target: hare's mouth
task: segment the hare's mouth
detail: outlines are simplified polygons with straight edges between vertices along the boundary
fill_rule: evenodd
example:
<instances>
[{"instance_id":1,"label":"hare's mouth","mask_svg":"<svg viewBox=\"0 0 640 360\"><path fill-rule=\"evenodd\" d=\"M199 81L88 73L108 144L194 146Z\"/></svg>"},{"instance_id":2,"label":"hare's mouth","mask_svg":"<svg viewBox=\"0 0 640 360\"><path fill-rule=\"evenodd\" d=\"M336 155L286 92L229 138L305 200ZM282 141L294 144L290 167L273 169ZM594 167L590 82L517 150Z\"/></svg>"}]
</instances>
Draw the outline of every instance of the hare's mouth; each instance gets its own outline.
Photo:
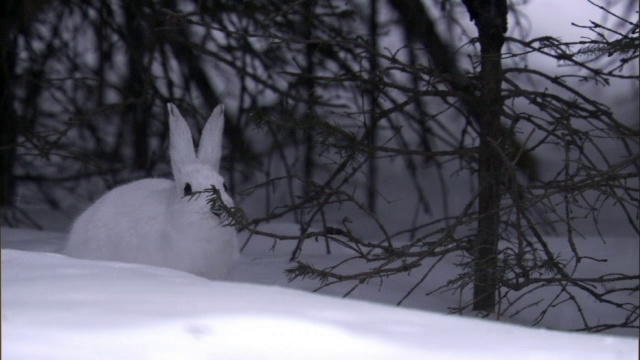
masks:
<instances>
[{"instance_id":1,"label":"hare's mouth","mask_svg":"<svg viewBox=\"0 0 640 360\"><path fill-rule=\"evenodd\" d=\"M212 204L210 208L211 213L215 215L216 217L220 218L224 213L224 207L219 204Z\"/></svg>"},{"instance_id":2,"label":"hare's mouth","mask_svg":"<svg viewBox=\"0 0 640 360\"><path fill-rule=\"evenodd\" d=\"M207 196L207 203L209 207L210 212L219 218L226 212L226 207L220 193L218 189L212 186L211 191L213 192Z\"/></svg>"}]
</instances>

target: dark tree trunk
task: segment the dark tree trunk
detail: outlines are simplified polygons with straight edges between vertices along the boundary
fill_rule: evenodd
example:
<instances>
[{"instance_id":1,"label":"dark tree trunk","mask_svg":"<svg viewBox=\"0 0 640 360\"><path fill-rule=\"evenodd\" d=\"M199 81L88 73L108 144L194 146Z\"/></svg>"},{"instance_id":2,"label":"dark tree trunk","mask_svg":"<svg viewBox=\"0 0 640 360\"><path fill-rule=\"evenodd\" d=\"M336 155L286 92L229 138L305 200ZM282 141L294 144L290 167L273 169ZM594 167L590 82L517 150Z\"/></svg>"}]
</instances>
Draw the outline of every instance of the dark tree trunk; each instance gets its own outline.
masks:
<instances>
[{"instance_id":1,"label":"dark tree trunk","mask_svg":"<svg viewBox=\"0 0 640 360\"><path fill-rule=\"evenodd\" d=\"M304 12L308 19L304 24L304 30L303 37L310 41L305 46L306 67L305 71L308 76L303 83L303 91L305 91L307 102L305 111L309 117L313 117L315 112L315 92L316 82L314 77L315 73L315 66L314 59L318 45L312 42L314 22L312 20L315 16L315 11L316 1L308 1L304 3ZM306 179L312 179L314 175L315 162L314 159L314 150L313 146L314 140L313 134L309 131L305 132L304 163L304 175ZM305 187L305 193L309 194L309 189Z\"/></svg>"},{"instance_id":2,"label":"dark tree trunk","mask_svg":"<svg viewBox=\"0 0 640 360\"><path fill-rule=\"evenodd\" d=\"M149 158L149 128L150 108L147 102L147 70L145 62L145 57L149 47L147 34L145 27L145 22L142 17L144 13L143 5L133 2L124 2L125 23L127 34L128 64L129 80L125 111L125 118L133 134L133 167L138 170L147 170Z\"/></svg>"},{"instance_id":3,"label":"dark tree trunk","mask_svg":"<svg viewBox=\"0 0 640 360\"><path fill-rule=\"evenodd\" d=\"M370 35L370 49L369 58L370 76L373 80L377 77L378 67L377 51L378 39L377 35L378 29L378 23L377 19L378 7L378 0L371 0L370 5L369 31ZM373 150L377 144L378 119L377 112L377 99L378 95L375 87L372 84L368 91L368 97L371 110L367 127L368 135L368 141ZM372 150L369 160L368 165L367 206L372 213L376 213L377 187L377 162L375 158L375 151Z\"/></svg>"},{"instance_id":4,"label":"dark tree trunk","mask_svg":"<svg viewBox=\"0 0 640 360\"><path fill-rule=\"evenodd\" d=\"M501 51L504 41L504 34L507 28L507 0L465 0L464 3L478 30L481 49L480 93L476 96L474 86L463 76L451 76L446 80L452 89L469 93L470 97L461 99L480 129L479 160L478 180L481 187L478 206L481 217L478 222L478 228L472 253L475 259L474 278L474 310L492 312L496 304L496 292L498 284L496 272L500 217L499 212L502 188L500 179L501 167L499 152L495 146L499 144L505 148L509 145L519 146L514 140L498 142L506 133L499 122L503 103L500 92L502 80ZM399 14L408 32L425 47L434 63L435 67L445 74L459 75L460 72L450 51L435 30L435 26L424 5L420 0L389 0L391 4ZM533 174L534 168L533 160L520 164Z\"/></svg>"},{"instance_id":5,"label":"dark tree trunk","mask_svg":"<svg viewBox=\"0 0 640 360\"><path fill-rule=\"evenodd\" d=\"M11 84L11 80L13 69L13 62L14 54L9 48L12 42L3 34L3 38L0 44L0 54L2 61L0 65L0 112L3 118L0 122L0 141L1 179L0 206L8 206L13 205L15 183L13 177L13 167L15 160L15 146L17 138L17 131L18 119L14 108Z\"/></svg>"},{"instance_id":6,"label":"dark tree trunk","mask_svg":"<svg viewBox=\"0 0 640 360\"><path fill-rule=\"evenodd\" d=\"M314 59L318 46L311 41L313 38L314 21L315 15L316 1L306 1L303 5L303 12L307 20L304 21L303 34L303 38L309 41L305 46L305 59L306 65L304 70L307 76L303 80L301 84L303 93L302 97L306 99L306 104L304 104L304 117L303 121L314 121L316 93L316 81L314 77L316 71ZM315 166L314 155L314 134L310 131L306 131L302 134L304 138L303 153L304 160L303 164L304 178L308 180L313 179ZM297 242L289 260L294 261L299 257L305 240L301 237ZM301 233L307 232L308 228L305 211L301 211L296 218L298 219ZM303 193L307 196L315 196L307 183L303 184Z\"/></svg>"},{"instance_id":7,"label":"dark tree trunk","mask_svg":"<svg viewBox=\"0 0 640 360\"><path fill-rule=\"evenodd\" d=\"M15 198L15 181L13 175L13 170L15 159L19 120L14 104L14 92L13 87L16 56L15 47L16 43L15 38L17 33L21 31L24 25L37 11L41 4L36 2L3 1L0 5L0 113L2 117L0 124L0 175L1 179L0 198L0 206L12 206Z\"/></svg>"},{"instance_id":8,"label":"dark tree trunk","mask_svg":"<svg viewBox=\"0 0 640 360\"><path fill-rule=\"evenodd\" d=\"M502 163L499 146L503 146L500 122L503 103L501 92L502 77L501 50L504 43L504 33L507 27L507 7L506 0L481 1L477 0L463 0L478 30L481 49L480 93L475 100L484 107L476 114L480 130L479 159L478 179L480 188L478 207L480 217L478 221L474 247L474 299L473 310L493 312L496 305L496 290L499 285L497 269L498 251L498 244L500 236L500 206L502 194ZM479 106L474 107L479 110Z\"/></svg>"}]
</instances>

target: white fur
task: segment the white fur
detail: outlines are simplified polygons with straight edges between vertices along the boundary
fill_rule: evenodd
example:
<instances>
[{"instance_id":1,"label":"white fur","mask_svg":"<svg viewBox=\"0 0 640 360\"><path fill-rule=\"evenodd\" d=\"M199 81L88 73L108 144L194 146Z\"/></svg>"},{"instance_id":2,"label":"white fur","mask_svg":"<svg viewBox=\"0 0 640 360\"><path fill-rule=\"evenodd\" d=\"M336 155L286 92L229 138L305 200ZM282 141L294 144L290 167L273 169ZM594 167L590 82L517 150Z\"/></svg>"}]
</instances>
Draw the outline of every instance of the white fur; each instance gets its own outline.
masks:
<instances>
[{"instance_id":1,"label":"white fur","mask_svg":"<svg viewBox=\"0 0 640 360\"><path fill-rule=\"evenodd\" d=\"M222 199L228 207L234 203L224 190L223 179L218 172L222 150L222 135L224 123L223 106L218 105L204 127L197 155L194 149L192 136L188 126L174 105L168 104L170 128L170 155L175 182L164 179L144 179L120 186L106 193L85 211L73 224L64 253L74 257L139 263L172 268L214 279L223 277L233 265L237 255L236 233L233 227L223 227L219 218L211 212L204 194L194 197L184 196L185 182L190 183L193 191L200 191L215 186L221 193Z\"/></svg>"}]
</instances>

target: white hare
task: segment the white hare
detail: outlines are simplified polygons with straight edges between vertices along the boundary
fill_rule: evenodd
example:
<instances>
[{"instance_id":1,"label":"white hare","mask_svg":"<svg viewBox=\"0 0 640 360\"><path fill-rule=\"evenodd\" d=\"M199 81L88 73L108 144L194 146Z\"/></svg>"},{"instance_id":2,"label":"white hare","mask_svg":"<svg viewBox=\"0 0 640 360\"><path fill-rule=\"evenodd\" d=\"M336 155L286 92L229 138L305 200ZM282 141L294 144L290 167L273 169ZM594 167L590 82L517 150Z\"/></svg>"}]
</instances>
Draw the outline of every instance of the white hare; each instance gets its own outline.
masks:
<instances>
[{"instance_id":1,"label":"white hare","mask_svg":"<svg viewBox=\"0 0 640 360\"><path fill-rule=\"evenodd\" d=\"M234 227L222 226L219 212L206 201L207 195L188 196L193 192L203 190L215 186L220 192L221 198L228 207L233 206L233 201L225 191L223 178L218 172L222 150L222 137L224 125L224 110L222 104L214 109L203 130L197 155L193 145L192 135L186 122L173 104L168 104L170 131L170 159L175 182L165 179L144 179L117 187L104 195L79 216L73 225L64 253L74 257L140 263L172 268L214 279L223 277L233 265L238 254Z\"/></svg>"}]
</instances>

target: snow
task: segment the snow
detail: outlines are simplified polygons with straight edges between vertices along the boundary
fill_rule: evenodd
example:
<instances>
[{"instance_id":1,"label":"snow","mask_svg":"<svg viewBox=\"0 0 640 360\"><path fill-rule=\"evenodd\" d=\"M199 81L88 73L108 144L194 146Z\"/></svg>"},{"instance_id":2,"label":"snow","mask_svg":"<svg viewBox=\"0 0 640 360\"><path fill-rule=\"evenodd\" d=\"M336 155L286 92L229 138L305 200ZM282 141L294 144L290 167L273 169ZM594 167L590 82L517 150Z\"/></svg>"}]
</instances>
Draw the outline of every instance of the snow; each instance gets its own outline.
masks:
<instances>
[{"instance_id":1,"label":"snow","mask_svg":"<svg viewBox=\"0 0 640 360\"><path fill-rule=\"evenodd\" d=\"M2 359L356 359L638 359L638 337L573 333L446 314L454 296L423 295L441 284L429 284L405 300L402 308L393 306L422 274L385 280L382 290L378 283L364 284L350 295L360 300L338 298L352 285L328 287L321 294L308 292L319 284L309 281L288 282L282 271L292 265L287 260L292 246L281 244L271 253L268 239L252 240L227 281L212 281L179 271L143 265L73 259L59 254L67 235L63 233L1 228L2 249L1 266L1 287ZM543 26L532 27L530 38L561 33L564 40L578 40L584 33L569 23L588 24L589 19L599 20L599 10L584 1L524 1L524 12L533 18L545 20ZM639 273L637 238L607 238L607 247L590 233L587 239L581 239L580 249L595 257L610 259L609 263L585 268L585 275L603 274L595 266L607 266L607 272ZM310 242L304 248L304 261L330 265L345 256L336 249L331 257L324 254L323 245ZM541 325L556 328L572 328L580 325L577 314L558 307ZM586 300L585 310L603 320L617 314L605 313L599 304ZM452 265L444 262L435 270L433 278L445 281L451 278ZM626 99L626 86L605 88L602 97ZM56 214L46 213L47 228L65 228L67 224ZM520 318L507 320L529 324L540 309L532 307L531 314L523 312ZM406 212L390 210L387 215L392 224L407 216ZM280 224L271 230L276 233L296 232L298 227ZM608 227L614 230L627 219L615 221L616 212L611 212ZM617 11L627 5L625 1L612 1L610 9ZM382 179L381 183L407 188L404 183ZM622 104L636 109L636 101ZM547 293L541 292L533 295L548 299ZM407 206L397 201L397 207Z\"/></svg>"},{"instance_id":2,"label":"snow","mask_svg":"<svg viewBox=\"0 0 640 360\"><path fill-rule=\"evenodd\" d=\"M531 328L481 319L470 318L321 295L275 285L252 284L246 280L267 283L283 277L282 270L290 264L255 250L244 255L233 278L245 281L212 281L179 271L143 265L74 259L56 253L64 242L65 234L2 228L2 359L336 359L638 359L637 338L606 335L582 334Z\"/></svg>"}]
</instances>

